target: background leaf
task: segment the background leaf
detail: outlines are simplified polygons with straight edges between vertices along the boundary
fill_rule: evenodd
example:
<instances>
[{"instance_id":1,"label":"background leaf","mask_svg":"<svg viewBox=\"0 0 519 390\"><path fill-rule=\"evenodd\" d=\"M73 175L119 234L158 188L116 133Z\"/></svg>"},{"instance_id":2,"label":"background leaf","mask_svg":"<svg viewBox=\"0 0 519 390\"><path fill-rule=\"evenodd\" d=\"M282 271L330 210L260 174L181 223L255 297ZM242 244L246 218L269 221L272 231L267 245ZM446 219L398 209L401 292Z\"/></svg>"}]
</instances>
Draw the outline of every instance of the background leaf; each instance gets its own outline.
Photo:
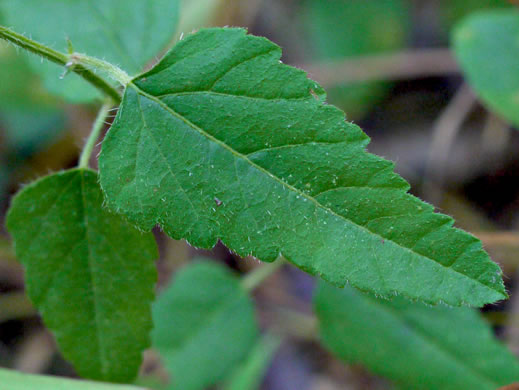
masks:
<instances>
[{"instance_id":1,"label":"background leaf","mask_svg":"<svg viewBox=\"0 0 519 390\"><path fill-rule=\"evenodd\" d=\"M463 21L456 27L453 37L453 47L461 67L469 82L483 102L514 125L519 125L519 41L517 37L519 33L519 10L512 9L500 11L488 11L475 14Z\"/></svg>"},{"instance_id":2,"label":"background leaf","mask_svg":"<svg viewBox=\"0 0 519 390\"><path fill-rule=\"evenodd\" d=\"M26 268L26 284L29 296L41 313L46 324L53 332L65 357L70 359L81 376L100 380L125 382L130 381L136 376L141 360L141 353L149 344L149 332L151 328L151 302L154 297L154 286L156 279L156 271L152 260L158 257L153 235L141 233L127 223L119 216L110 213L102 208L103 197L97 181L97 174L89 170L75 169L43 178L24 188L13 200L7 219L7 226L14 239L16 254Z\"/></svg>"},{"instance_id":3,"label":"background leaf","mask_svg":"<svg viewBox=\"0 0 519 390\"><path fill-rule=\"evenodd\" d=\"M204 262L197 262L183 269L176 274L172 283L160 296L153 309L155 327L153 335L153 345L160 352L166 368L170 375L172 389L185 390L203 389L224 379L246 357L256 341L258 331L254 316L254 309L250 299L236 277L222 266L216 263Z\"/></svg>"},{"instance_id":4,"label":"background leaf","mask_svg":"<svg viewBox=\"0 0 519 390\"><path fill-rule=\"evenodd\" d=\"M395 0L350 0L346 1L326 0L306 0L303 4L302 28L307 37L311 54L308 59L312 61L343 60L347 58L392 51L405 47L410 26L410 13L407 1ZM331 88L328 92L330 101L344 109L349 117L356 118L364 114L387 93L390 84L381 82L371 82L367 83L355 83Z\"/></svg>"},{"instance_id":5,"label":"background leaf","mask_svg":"<svg viewBox=\"0 0 519 390\"><path fill-rule=\"evenodd\" d=\"M3 14L7 25L18 31L30 33L31 38L60 51L67 52L67 37L72 43L75 51L106 60L119 66L131 74L138 73L165 48L172 38L176 30L178 15L178 0L79 0L69 1L51 0L43 2L35 0L1 0L0 10ZM31 54L30 61L35 71L42 75L46 86L49 90L74 102L86 102L98 97L99 93L85 81L75 74L70 74L62 80L58 77L63 73L64 69L54 64L42 61Z\"/></svg>"},{"instance_id":6,"label":"background leaf","mask_svg":"<svg viewBox=\"0 0 519 390\"><path fill-rule=\"evenodd\" d=\"M142 388L128 385L118 385L105 383L67 379L53 376L33 375L0 368L0 382L2 385L2 390L27 390L31 389L46 390L146 390Z\"/></svg>"},{"instance_id":7,"label":"background leaf","mask_svg":"<svg viewBox=\"0 0 519 390\"><path fill-rule=\"evenodd\" d=\"M181 0L181 16L178 25L178 31L179 35L182 34L190 33L194 30L203 27L209 27L218 11L225 4L225 0Z\"/></svg>"},{"instance_id":8,"label":"background leaf","mask_svg":"<svg viewBox=\"0 0 519 390\"><path fill-rule=\"evenodd\" d=\"M431 307L397 298L390 301L382 300L347 287L341 290L320 282L315 297L315 310L319 320L321 338L324 345L340 358L348 362L363 364L373 372L387 377L409 389L457 389L490 390L519 380L519 363L513 355L495 339L490 328L480 317L477 311L465 308Z\"/></svg>"},{"instance_id":9,"label":"background leaf","mask_svg":"<svg viewBox=\"0 0 519 390\"><path fill-rule=\"evenodd\" d=\"M16 152L20 156L26 157L45 147L63 133L65 122L64 115L56 101L45 91L39 79L30 69L25 57L16 52L14 47L10 47L4 42L0 42L0 84L2 92L0 96L0 124L3 130L3 140L8 150Z\"/></svg>"},{"instance_id":10,"label":"background leaf","mask_svg":"<svg viewBox=\"0 0 519 390\"><path fill-rule=\"evenodd\" d=\"M273 261L281 254L302 269L341 287L348 281L358 288L386 296L397 293L431 302L444 301L453 305L467 304L480 305L506 297L499 268L482 249L479 240L452 226L452 218L434 213L431 206L406 193L410 186L393 171L393 164L364 151L369 139L356 125L345 122L343 111L323 103L324 91L303 72L280 63L281 50L267 39L247 35L243 29L205 29L180 41L155 68L134 80L127 88L115 121L103 143L99 162L101 184L111 208L128 216L145 231L159 223L168 235L176 239L186 238L193 246L211 248L219 239L241 256L251 254L264 261Z\"/></svg>"},{"instance_id":11,"label":"background leaf","mask_svg":"<svg viewBox=\"0 0 519 390\"><path fill-rule=\"evenodd\" d=\"M512 6L510 1L504 0L450 0L441 2L440 13L443 24L449 29L462 19L475 11L497 8L509 8Z\"/></svg>"}]
</instances>

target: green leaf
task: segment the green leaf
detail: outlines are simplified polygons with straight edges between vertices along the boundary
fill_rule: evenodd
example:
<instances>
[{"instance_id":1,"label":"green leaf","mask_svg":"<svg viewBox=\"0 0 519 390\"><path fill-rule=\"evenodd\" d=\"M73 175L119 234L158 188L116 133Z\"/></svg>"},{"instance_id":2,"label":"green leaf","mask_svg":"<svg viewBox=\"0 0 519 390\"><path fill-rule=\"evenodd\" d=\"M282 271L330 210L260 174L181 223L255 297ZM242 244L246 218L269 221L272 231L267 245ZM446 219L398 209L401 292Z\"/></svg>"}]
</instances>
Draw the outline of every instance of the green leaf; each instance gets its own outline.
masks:
<instances>
[{"instance_id":1,"label":"green leaf","mask_svg":"<svg viewBox=\"0 0 519 390\"><path fill-rule=\"evenodd\" d=\"M219 264L207 262L197 262L183 269L175 275L173 282L160 296L153 308L153 315L155 326L153 336L153 344L160 354L170 375L172 389L186 390L203 389L222 380L246 357L256 340L258 332L251 300L234 275Z\"/></svg>"},{"instance_id":2,"label":"green leaf","mask_svg":"<svg viewBox=\"0 0 519 390\"><path fill-rule=\"evenodd\" d=\"M75 51L97 57L118 65L130 73L137 73L163 49L168 45L176 30L178 15L178 0L73 0L69 1L55 0L42 1L34 0L1 0L0 10L3 14L7 25L19 31L30 33L33 39L63 52L68 52L67 38L71 42ZM65 70L51 63L41 63L39 58L31 56L31 63L35 71L42 75L46 86L49 90L74 102L87 102L98 96L98 92L85 81L75 74L69 74L63 81L59 77Z\"/></svg>"},{"instance_id":3,"label":"green leaf","mask_svg":"<svg viewBox=\"0 0 519 390\"><path fill-rule=\"evenodd\" d=\"M28 390L32 389L45 390L146 390L142 388L128 385L118 385L105 383L85 381L76 380L51 376L35 375L23 373L5 369L0 369L0 382L2 385L2 390Z\"/></svg>"},{"instance_id":4,"label":"green leaf","mask_svg":"<svg viewBox=\"0 0 519 390\"><path fill-rule=\"evenodd\" d=\"M499 268L482 249L480 241L463 231L452 228L453 219L433 212L433 207L406 193L410 185L392 171L394 164L364 151L369 139L356 125L344 121L344 112L323 102L325 92L302 71L279 63L281 49L266 39L247 35L243 29L206 29L188 37L177 44L157 66L128 85L116 119L103 143L99 164L101 184L111 208L126 215L145 231L159 223L168 235L176 239L186 238L193 246L210 248L220 239L232 250L243 256L251 254L264 261L273 261L281 254L297 266L338 286L348 283L386 297L398 293L433 303L443 301L453 305L467 304L480 305L506 297Z\"/></svg>"},{"instance_id":5,"label":"green leaf","mask_svg":"<svg viewBox=\"0 0 519 390\"><path fill-rule=\"evenodd\" d=\"M440 12L441 20L445 26L449 29L459 21L471 13L478 11L487 9L512 7L509 1L505 0L448 0L440 3Z\"/></svg>"},{"instance_id":6,"label":"green leaf","mask_svg":"<svg viewBox=\"0 0 519 390\"><path fill-rule=\"evenodd\" d=\"M515 9L508 10L477 13L464 20L456 27L453 37L454 50L464 74L478 95L489 108L495 111L516 126L519 125L519 39L519 11Z\"/></svg>"},{"instance_id":7,"label":"green leaf","mask_svg":"<svg viewBox=\"0 0 519 390\"><path fill-rule=\"evenodd\" d=\"M259 388L269 364L270 364L273 357L280 344L279 338L271 334L267 334L263 339L259 341L251 352L247 359L234 373L224 388L227 390L255 390Z\"/></svg>"},{"instance_id":8,"label":"green leaf","mask_svg":"<svg viewBox=\"0 0 519 390\"><path fill-rule=\"evenodd\" d=\"M72 362L81 376L100 380L127 382L135 377L140 366L142 350L149 346L149 332L151 328L151 303L154 297L154 286L156 279L156 271L152 260L158 257L153 235L141 233L118 216L110 213L102 208L103 197L97 181L97 174L89 170L75 169L46 177L27 186L14 198L7 219L7 226L14 239L16 254L26 268L26 284L29 296L42 315L47 326L53 331L64 356Z\"/></svg>"},{"instance_id":9,"label":"green leaf","mask_svg":"<svg viewBox=\"0 0 519 390\"><path fill-rule=\"evenodd\" d=\"M306 0L304 3L301 22L312 55L306 60L315 61L341 60L348 58L391 51L403 48L406 44L408 33L410 29L410 10L406 1L398 0L351 0L347 1L325 0ZM367 83L353 83L335 86L329 90L329 100L345 109L349 117L358 117L363 115L387 93L390 83L369 82Z\"/></svg>"},{"instance_id":10,"label":"green leaf","mask_svg":"<svg viewBox=\"0 0 519 390\"><path fill-rule=\"evenodd\" d=\"M519 363L513 355L495 339L490 328L480 317L477 311L466 308L432 307L398 298L388 301L361 293L349 287L341 290L320 282L315 295L315 310L320 323L321 342L336 355L347 362L363 364L373 372L389 378L409 389L449 389L494 390L500 386L519 380Z\"/></svg>"}]
</instances>

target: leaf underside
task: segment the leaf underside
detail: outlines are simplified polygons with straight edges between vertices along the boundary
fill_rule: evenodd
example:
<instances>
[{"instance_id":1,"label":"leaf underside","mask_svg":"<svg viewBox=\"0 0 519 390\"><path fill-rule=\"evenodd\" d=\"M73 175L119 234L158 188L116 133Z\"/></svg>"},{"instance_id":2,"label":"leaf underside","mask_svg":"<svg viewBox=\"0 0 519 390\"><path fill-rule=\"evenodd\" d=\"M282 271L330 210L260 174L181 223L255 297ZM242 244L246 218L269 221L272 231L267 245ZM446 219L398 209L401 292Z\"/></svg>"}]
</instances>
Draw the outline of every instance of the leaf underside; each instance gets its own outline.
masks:
<instances>
[{"instance_id":1,"label":"leaf underside","mask_svg":"<svg viewBox=\"0 0 519 390\"><path fill-rule=\"evenodd\" d=\"M375 373L388 377L406 389L455 390L459 389L492 390L519 380L519 364L516 358L495 338L491 329L475 310L467 308L432 307L398 298L391 301L379 299L359 292L350 287L340 290L324 283L320 283L314 296L315 310L318 318L322 343L336 355L347 362L362 364Z\"/></svg>"},{"instance_id":2,"label":"leaf underside","mask_svg":"<svg viewBox=\"0 0 519 390\"><path fill-rule=\"evenodd\" d=\"M81 376L94 379L118 382L129 382L136 376L142 359L141 352L150 345L149 334L151 327L151 303L154 298L154 286L156 279L156 271L153 261L158 256L153 234L139 232L119 216L110 213L102 208L103 196L99 187L97 174L91 170L75 169L45 177L24 188L14 199L7 218L7 226L14 239L17 256L26 268L26 284L29 296L41 313L46 324L53 332L64 356L72 362Z\"/></svg>"},{"instance_id":3,"label":"leaf underside","mask_svg":"<svg viewBox=\"0 0 519 390\"><path fill-rule=\"evenodd\" d=\"M179 0L75 0L71 1L53 0L42 1L34 0L1 0L0 11L3 15L7 25L18 31L30 33L31 38L63 52L67 52L67 38L71 42L75 51L106 60L121 67L132 75L142 71L145 65L163 50L174 35L177 27ZM51 63L43 62L31 55L30 59L34 69L43 77L46 87L51 91L75 102L87 102L99 96L99 92L77 75L71 73L61 80L59 76L64 72L63 68Z\"/></svg>"},{"instance_id":4,"label":"leaf underside","mask_svg":"<svg viewBox=\"0 0 519 390\"><path fill-rule=\"evenodd\" d=\"M177 273L171 285L160 296L153 308L153 317L155 325L153 336L153 345L160 353L171 380L171 389L186 390L206 389L209 385L213 385L222 380L234 370L247 356L256 341L258 331L254 316L254 309L250 298L240 285L239 280L225 268L215 263L207 262L196 262Z\"/></svg>"},{"instance_id":5,"label":"leaf underside","mask_svg":"<svg viewBox=\"0 0 519 390\"><path fill-rule=\"evenodd\" d=\"M461 68L471 85L484 102L493 110L515 125L519 125L519 38L519 11L515 9L506 10L479 12L462 21L456 28L453 35L453 47Z\"/></svg>"},{"instance_id":6,"label":"leaf underside","mask_svg":"<svg viewBox=\"0 0 519 390\"><path fill-rule=\"evenodd\" d=\"M266 39L247 35L244 29L205 29L182 40L151 70L128 84L118 115L103 143L100 159L100 180L110 207L124 214L142 229L148 230L158 223L174 239L187 239L193 246L211 248L219 239L240 255L252 255L264 261L273 261L281 254L297 266L338 286L350 283L356 287L385 297L399 294L433 303L442 301L452 305L483 305L506 297L499 267L489 259L476 238L452 226L453 219L433 212L433 207L408 194L409 184L392 171L394 164L364 151L369 139L356 125L346 122L342 111L324 103L325 92L302 71L279 63L281 49Z\"/></svg>"}]
</instances>

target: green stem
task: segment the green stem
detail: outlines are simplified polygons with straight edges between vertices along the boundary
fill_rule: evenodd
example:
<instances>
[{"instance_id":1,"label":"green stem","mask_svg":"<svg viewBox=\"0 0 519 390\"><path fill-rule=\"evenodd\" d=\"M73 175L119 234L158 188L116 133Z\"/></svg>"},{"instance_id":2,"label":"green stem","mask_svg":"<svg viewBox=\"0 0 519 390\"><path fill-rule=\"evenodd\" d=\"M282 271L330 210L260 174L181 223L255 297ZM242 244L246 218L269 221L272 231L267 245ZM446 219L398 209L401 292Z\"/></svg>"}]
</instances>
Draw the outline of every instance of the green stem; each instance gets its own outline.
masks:
<instances>
[{"instance_id":1,"label":"green stem","mask_svg":"<svg viewBox=\"0 0 519 390\"><path fill-rule=\"evenodd\" d=\"M89 163L90 157L96 142L103 127L105 119L106 119L112 106L112 102L105 102L101 108L93 124L92 129L80 156L78 167L81 168L87 168Z\"/></svg>"},{"instance_id":2,"label":"green stem","mask_svg":"<svg viewBox=\"0 0 519 390\"><path fill-rule=\"evenodd\" d=\"M128 85L131 81L131 77L125 72L121 69L114 65L106 61L93 57L78 53L72 53L69 58L69 63L76 64L80 64L90 66L94 68L99 69L105 72L112 78L117 81L124 86Z\"/></svg>"},{"instance_id":3,"label":"green stem","mask_svg":"<svg viewBox=\"0 0 519 390\"><path fill-rule=\"evenodd\" d=\"M274 324L271 326L283 334L311 341L318 341L318 319L313 315L291 309L290 308L277 306L273 309L274 315Z\"/></svg>"},{"instance_id":4,"label":"green stem","mask_svg":"<svg viewBox=\"0 0 519 390\"><path fill-rule=\"evenodd\" d=\"M281 258L276 261L272 263L268 263L262 266L258 267L243 277L241 281L241 284L244 289L248 291L251 291L261 284L262 282L286 263L286 259Z\"/></svg>"},{"instance_id":5,"label":"green stem","mask_svg":"<svg viewBox=\"0 0 519 390\"><path fill-rule=\"evenodd\" d=\"M121 102L121 96L120 92L104 79L99 76L83 65L91 65L92 61L85 61L86 58L92 58L82 55L74 54L70 55L57 51L40 43L30 39L3 26L0 26L0 38L8 41L26 50L43 57L59 65L65 66L69 69L83 78L112 99L117 104ZM103 67L102 69L106 71L117 80L118 79Z\"/></svg>"}]
</instances>

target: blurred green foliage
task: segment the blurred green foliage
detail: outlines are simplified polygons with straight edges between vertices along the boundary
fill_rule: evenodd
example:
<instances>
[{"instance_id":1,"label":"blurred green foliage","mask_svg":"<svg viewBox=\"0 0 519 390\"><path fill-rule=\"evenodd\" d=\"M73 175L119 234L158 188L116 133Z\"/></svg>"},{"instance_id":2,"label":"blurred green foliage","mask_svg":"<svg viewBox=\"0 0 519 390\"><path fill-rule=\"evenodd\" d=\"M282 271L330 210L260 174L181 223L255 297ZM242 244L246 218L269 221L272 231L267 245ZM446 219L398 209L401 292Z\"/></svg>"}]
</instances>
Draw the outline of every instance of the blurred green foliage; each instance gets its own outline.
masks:
<instances>
[{"instance_id":1,"label":"blurred green foliage","mask_svg":"<svg viewBox=\"0 0 519 390\"><path fill-rule=\"evenodd\" d=\"M252 300L241 286L237 277L222 265L199 258L196 262L177 272L169 287L160 295L153 308L153 318L155 325L153 333L153 345L159 352L170 377L170 390L195 390L204 389L223 380L232 373L247 356L256 342L258 333Z\"/></svg>"},{"instance_id":2,"label":"blurred green foliage","mask_svg":"<svg viewBox=\"0 0 519 390\"><path fill-rule=\"evenodd\" d=\"M31 70L26 60L26 56L22 54L13 47L0 41L0 83L2 90L0 97L0 125L4 130L2 134L8 154L20 157L26 157L46 147L63 133L65 123L65 115L58 101L46 92L39 79Z\"/></svg>"},{"instance_id":3,"label":"blurred green foliage","mask_svg":"<svg viewBox=\"0 0 519 390\"><path fill-rule=\"evenodd\" d=\"M491 329L475 310L467 308L454 308L442 306L433 307L396 297L391 300L380 299L347 286L342 290L320 281L315 294L315 309L319 322L322 342L338 357L349 363L360 363L373 372L393 380L405 389L438 390L458 390L462 389L481 390L494 390L498 387L511 383L519 378L519 362L508 350L495 339Z\"/></svg>"},{"instance_id":4,"label":"blurred green foliage","mask_svg":"<svg viewBox=\"0 0 519 390\"><path fill-rule=\"evenodd\" d=\"M505 0L442 0L440 10L442 21L446 28L450 29L463 18L476 11L491 9L510 7L511 5L509 1Z\"/></svg>"},{"instance_id":5,"label":"blurred green foliage","mask_svg":"<svg viewBox=\"0 0 519 390\"><path fill-rule=\"evenodd\" d=\"M348 1L326 0L305 0L303 8L303 18L301 22L305 33L308 37L310 49L308 53L308 59L314 62L340 60L360 56L391 52L406 47L410 25L410 11L408 2L404 0L354 0ZM341 107L347 114L349 118L359 118L384 97L388 91L390 84L383 82L364 82L334 87L328 90L329 101Z\"/></svg>"},{"instance_id":6,"label":"blurred green foliage","mask_svg":"<svg viewBox=\"0 0 519 390\"><path fill-rule=\"evenodd\" d=\"M484 11L473 14L459 23L453 34L454 51L468 82L485 104L513 124L519 127L519 10Z\"/></svg>"}]
</instances>

